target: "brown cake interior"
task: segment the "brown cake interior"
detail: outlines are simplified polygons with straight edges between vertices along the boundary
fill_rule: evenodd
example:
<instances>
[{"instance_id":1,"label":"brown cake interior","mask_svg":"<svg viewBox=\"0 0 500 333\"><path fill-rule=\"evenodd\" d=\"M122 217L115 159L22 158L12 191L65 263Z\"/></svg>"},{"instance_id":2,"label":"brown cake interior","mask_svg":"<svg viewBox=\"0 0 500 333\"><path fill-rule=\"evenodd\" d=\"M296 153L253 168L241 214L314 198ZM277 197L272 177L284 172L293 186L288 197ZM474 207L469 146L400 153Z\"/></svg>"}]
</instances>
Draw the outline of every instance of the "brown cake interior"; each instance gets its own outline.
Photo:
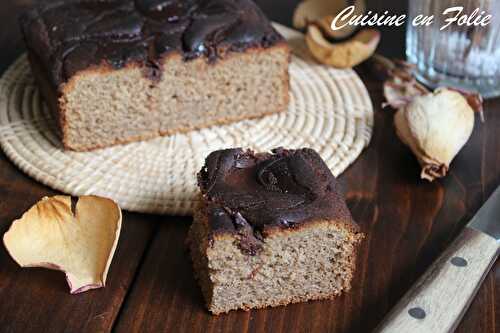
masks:
<instances>
[{"instance_id":1,"label":"brown cake interior","mask_svg":"<svg viewBox=\"0 0 500 333\"><path fill-rule=\"evenodd\" d=\"M256 49L241 53L234 53L219 61L214 65L201 58L186 62L179 56L169 56L163 61L161 78L153 84L144 76L142 67L132 66L114 71L90 70L79 73L66 85L61 99L64 117L64 145L76 150L85 150L89 147L102 147L120 143L180 132L247 119L255 118L285 110L288 104L288 50L285 44L264 50Z\"/></svg>"}]
</instances>

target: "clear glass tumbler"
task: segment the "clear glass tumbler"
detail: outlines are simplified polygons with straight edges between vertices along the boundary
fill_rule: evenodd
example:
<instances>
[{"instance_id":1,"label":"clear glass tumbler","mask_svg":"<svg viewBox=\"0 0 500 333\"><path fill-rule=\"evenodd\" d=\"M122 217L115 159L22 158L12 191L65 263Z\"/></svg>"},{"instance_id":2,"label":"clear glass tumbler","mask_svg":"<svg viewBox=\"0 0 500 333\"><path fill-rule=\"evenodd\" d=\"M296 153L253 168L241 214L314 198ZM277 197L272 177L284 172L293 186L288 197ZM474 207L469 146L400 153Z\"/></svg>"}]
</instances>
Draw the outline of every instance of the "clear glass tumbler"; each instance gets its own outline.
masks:
<instances>
[{"instance_id":1,"label":"clear glass tumbler","mask_svg":"<svg viewBox=\"0 0 500 333\"><path fill-rule=\"evenodd\" d=\"M438 86L451 86L462 89L479 92L484 98L500 96L500 0L409 0L409 10L406 54L409 62L416 65L418 79L424 83L434 88ZM479 13L492 14L491 22L485 26L475 26L459 25L455 22L444 29L439 30L448 23L445 19L456 16L456 11L443 15L444 10L454 7L464 7L461 14L470 15L477 7ZM434 22L427 26L413 25L412 22L417 15L434 15Z\"/></svg>"}]
</instances>

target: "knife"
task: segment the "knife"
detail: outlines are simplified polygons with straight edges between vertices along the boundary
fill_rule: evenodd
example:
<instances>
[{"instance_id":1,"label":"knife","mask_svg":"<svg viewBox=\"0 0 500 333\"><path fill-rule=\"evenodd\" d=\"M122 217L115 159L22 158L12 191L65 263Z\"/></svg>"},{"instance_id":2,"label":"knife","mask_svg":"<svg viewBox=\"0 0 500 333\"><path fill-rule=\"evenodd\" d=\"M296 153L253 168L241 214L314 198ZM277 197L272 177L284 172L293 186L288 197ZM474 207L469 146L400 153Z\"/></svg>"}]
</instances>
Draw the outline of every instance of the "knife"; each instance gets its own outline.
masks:
<instances>
[{"instance_id":1,"label":"knife","mask_svg":"<svg viewBox=\"0 0 500 333\"><path fill-rule=\"evenodd\" d=\"M426 333L453 332L466 311L485 277L497 259L500 251L500 186L495 191L455 240L403 297L374 331L379 332L406 332L419 332Z\"/></svg>"}]
</instances>

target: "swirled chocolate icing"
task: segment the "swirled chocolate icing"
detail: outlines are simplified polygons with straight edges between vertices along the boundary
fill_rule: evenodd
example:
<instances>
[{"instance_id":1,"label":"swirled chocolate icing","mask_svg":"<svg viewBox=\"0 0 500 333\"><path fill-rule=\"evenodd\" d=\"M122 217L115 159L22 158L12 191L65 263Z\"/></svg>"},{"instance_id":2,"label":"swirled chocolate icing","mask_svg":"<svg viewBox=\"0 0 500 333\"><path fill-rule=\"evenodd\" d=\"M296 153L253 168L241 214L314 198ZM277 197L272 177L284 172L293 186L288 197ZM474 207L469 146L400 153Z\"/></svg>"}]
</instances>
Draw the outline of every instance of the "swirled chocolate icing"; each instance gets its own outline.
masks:
<instances>
[{"instance_id":1,"label":"swirled chocolate icing","mask_svg":"<svg viewBox=\"0 0 500 333\"><path fill-rule=\"evenodd\" d=\"M320 156L312 149L287 150L278 148L269 153L257 154L239 149L230 149L212 152L207 158L204 167L198 175L198 181L204 200L204 207L212 233L229 232L240 234L242 241L240 245L245 251L251 254L255 253L259 245L271 228L295 228L310 221L323 220L334 220L355 226L335 178Z\"/></svg>"},{"instance_id":2,"label":"swirled chocolate icing","mask_svg":"<svg viewBox=\"0 0 500 333\"><path fill-rule=\"evenodd\" d=\"M118 69L134 61L156 69L158 59L167 53L178 52L187 60L205 55L209 61L215 61L222 53L243 51L250 47L269 47L283 40L257 6L250 0L65 0L45 1L21 17L21 25L28 49L37 56L55 86L66 81L78 71L94 65L108 64Z\"/></svg>"}]
</instances>

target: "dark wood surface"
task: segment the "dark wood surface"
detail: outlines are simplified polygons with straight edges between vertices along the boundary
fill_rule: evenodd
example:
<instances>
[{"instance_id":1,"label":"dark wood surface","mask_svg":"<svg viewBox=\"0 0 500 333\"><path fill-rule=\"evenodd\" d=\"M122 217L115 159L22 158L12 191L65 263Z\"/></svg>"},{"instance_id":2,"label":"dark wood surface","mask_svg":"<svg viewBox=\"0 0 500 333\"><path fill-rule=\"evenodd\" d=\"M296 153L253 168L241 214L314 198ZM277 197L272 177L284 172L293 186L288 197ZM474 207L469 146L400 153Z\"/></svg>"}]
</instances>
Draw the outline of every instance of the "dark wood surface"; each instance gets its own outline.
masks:
<instances>
[{"instance_id":1,"label":"dark wood surface","mask_svg":"<svg viewBox=\"0 0 500 333\"><path fill-rule=\"evenodd\" d=\"M472 137L453 163L450 173L445 179L430 183L419 180L419 168L415 159L396 137L392 123L392 112L379 109L382 101L381 84L360 68L360 74L370 92L375 108L375 132L370 146L352 166L340 177L346 188L349 207L367 235L359 255L359 265L352 292L332 301L319 301L248 312L238 311L216 317L210 315L204 308L200 292L193 278L190 262L184 248L184 240L191 219L185 218L125 213L121 237L109 274L106 288L70 296L62 273L43 269L21 269L10 258L4 248L0 245L0 332L97 332L115 330L119 332L223 332L267 331L272 332L366 332L372 330L404 293L457 234L500 182L500 141L497 134L500 128L500 99L485 102L486 124L477 122ZM0 234L4 233L12 221L43 196L56 193L22 174L0 152ZM487 277L456 332L500 332L500 265L497 261ZM15 18L20 11L36 1L32 0L3 0L0 5L0 73L24 50ZM402 56L404 51L404 29L383 29L380 53L392 56ZM271 18L289 25L295 1L280 0L268 1L258 1ZM386 1L368 1L371 9L382 11L388 9L400 13L404 12L405 1L396 0Z\"/></svg>"}]
</instances>

